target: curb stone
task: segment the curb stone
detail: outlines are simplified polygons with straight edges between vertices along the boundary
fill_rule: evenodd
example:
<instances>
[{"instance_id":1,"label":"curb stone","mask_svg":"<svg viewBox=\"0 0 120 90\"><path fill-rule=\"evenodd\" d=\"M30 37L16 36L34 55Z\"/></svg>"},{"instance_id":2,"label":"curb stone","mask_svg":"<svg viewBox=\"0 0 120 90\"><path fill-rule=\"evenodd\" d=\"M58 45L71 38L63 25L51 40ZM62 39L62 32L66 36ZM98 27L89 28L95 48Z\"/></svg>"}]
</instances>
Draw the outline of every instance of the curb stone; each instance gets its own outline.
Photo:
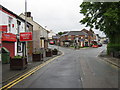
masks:
<instances>
[{"instance_id":1,"label":"curb stone","mask_svg":"<svg viewBox=\"0 0 120 90\"><path fill-rule=\"evenodd\" d=\"M115 63L111 61L106 59L107 58L103 58L106 60L103 60L113 65L118 67L119 69L120 67L120 66Z\"/></svg>"},{"instance_id":2,"label":"curb stone","mask_svg":"<svg viewBox=\"0 0 120 90\"><path fill-rule=\"evenodd\" d=\"M110 60L107 60L112 58L107 57L105 50L102 50L98 56L99 57L103 59L105 61L119 68L120 68L119 62L118 64L117 64ZM114 58L112 59L116 59L118 58Z\"/></svg>"}]
</instances>

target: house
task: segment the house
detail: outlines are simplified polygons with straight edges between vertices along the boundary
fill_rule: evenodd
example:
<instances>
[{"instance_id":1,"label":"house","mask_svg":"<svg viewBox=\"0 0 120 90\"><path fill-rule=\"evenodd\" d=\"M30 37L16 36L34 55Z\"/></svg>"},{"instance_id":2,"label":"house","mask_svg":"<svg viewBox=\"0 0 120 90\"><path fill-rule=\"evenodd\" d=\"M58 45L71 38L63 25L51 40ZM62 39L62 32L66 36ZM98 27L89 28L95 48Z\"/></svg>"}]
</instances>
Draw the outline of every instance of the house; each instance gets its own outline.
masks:
<instances>
[{"instance_id":1,"label":"house","mask_svg":"<svg viewBox=\"0 0 120 90\"><path fill-rule=\"evenodd\" d=\"M51 40L53 36L56 36L56 33L51 30L50 30L48 35L48 39Z\"/></svg>"},{"instance_id":2,"label":"house","mask_svg":"<svg viewBox=\"0 0 120 90\"><path fill-rule=\"evenodd\" d=\"M88 34L82 31L70 31L62 35L61 36L59 40L60 40L60 45L63 46L67 46L65 45L69 46L74 45L76 43L80 46L82 46L82 48L85 44L85 40L88 35Z\"/></svg>"},{"instance_id":3,"label":"house","mask_svg":"<svg viewBox=\"0 0 120 90\"><path fill-rule=\"evenodd\" d=\"M88 36L86 38L85 43L89 45L87 46L89 46L93 43L91 42L96 40L96 35L93 30L89 29L91 30L88 30L84 29L80 31L87 33Z\"/></svg>"},{"instance_id":4,"label":"house","mask_svg":"<svg viewBox=\"0 0 120 90\"><path fill-rule=\"evenodd\" d=\"M28 51L29 55L32 51L32 41L29 41L28 44L25 44L28 42L22 41L20 41L20 34L24 32L26 32L25 29L25 20L20 17L11 11L1 5L0 6L0 17L2 17L2 20L0 20L0 30L2 33L2 39L1 37L2 47L3 47L7 48L10 52L10 57L13 57L17 55L26 56ZM27 31L32 32L32 28L33 26L29 23L27 21L26 25L27 27ZM27 46L31 46L28 50L27 52L26 46L27 47L29 47Z\"/></svg>"},{"instance_id":5,"label":"house","mask_svg":"<svg viewBox=\"0 0 120 90\"><path fill-rule=\"evenodd\" d=\"M31 12L26 12L24 15L22 12L19 16L24 19L25 19L25 15L27 16L26 19L29 23L33 25L33 47L34 51L37 49L44 48L48 48L48 35L49 31L44 28L36 22L34 21L32 15L31 17Z\"/></svg>"},{"instance_id":6,"label":"house","mask_svg":"<svg viewBox=\"0 0 120 90\"><path fill-rule=\"evenodd\" d=\"M100 38L99 34L96 34L96 40L94 40L98 43L100 43L101 36Z\"/></svg>"},{"instance_id":7,"label":"house","mask_svg":"<svg viewBox=\"0 0 120 90\"><path fill-rule=\"evenodd\" d=\"M60 40L59 42L60 35L57 34L52 36L52 40L53 40L55 45L60 45Z\"/></svg>"}]
</instances>

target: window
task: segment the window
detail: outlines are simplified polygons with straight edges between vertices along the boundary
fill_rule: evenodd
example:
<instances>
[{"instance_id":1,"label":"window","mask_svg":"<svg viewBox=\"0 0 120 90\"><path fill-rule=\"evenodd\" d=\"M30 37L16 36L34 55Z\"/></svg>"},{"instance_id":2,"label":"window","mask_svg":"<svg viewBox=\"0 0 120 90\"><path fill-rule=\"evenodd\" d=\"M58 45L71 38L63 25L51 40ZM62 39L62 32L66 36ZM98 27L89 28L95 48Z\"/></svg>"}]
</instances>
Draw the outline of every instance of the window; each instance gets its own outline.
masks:
<instances>
[{"instance_id":1,"label":"window","mask_svg":"<svg viewBox=\"0 0 120 90\"><path fill-rule=\"evenodd\" d=\"M71 40L71 35L68 35L68 40Z\"/></svg>"},{"instance_id":2,"label":"window","mask_svg":"<svg viewBox=\"0 0 120 90\"><path fill-rule=\"evenodd\" d=\"M22 52L22 43L18 41L17 44L17 52L20 53Z\"/></svg>"},{"instance_id":3,"label":"window","mask_svg":"<svg viewBox=\"0 0 120 90\"><path fill-rule=\"evenodd\" d=\"M12 18L10 17L9 16L8 21L9 32L11 32L11 29L12 25L11 27L12 22Z\"/></svg>"},{"instance_id":4,"label":"window","mask_svg":"<svg viewBox=\"0 0 120 90\"><path fill-rule=\"evenodd\" d=\"M18 29L17 33L19 34L20 32L20 28L21 22L17 20L17 31Z\"/></svg>"}]
</instances>

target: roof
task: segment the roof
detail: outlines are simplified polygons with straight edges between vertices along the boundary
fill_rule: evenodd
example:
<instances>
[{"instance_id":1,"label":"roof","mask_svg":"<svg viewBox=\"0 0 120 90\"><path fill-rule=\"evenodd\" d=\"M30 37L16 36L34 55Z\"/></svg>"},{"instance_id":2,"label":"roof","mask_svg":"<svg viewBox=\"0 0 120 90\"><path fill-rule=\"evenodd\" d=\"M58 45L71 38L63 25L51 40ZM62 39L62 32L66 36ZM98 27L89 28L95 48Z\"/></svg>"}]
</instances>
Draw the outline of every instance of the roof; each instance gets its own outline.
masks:
<instances>
[{"instance_id":1,"label":"roof","mask_svg":"<svg viewBox=\"0 0 120 90\"><path fill-rule=\"evenodd\" d=\"M82 29L84 30L80 30L88 34L89 35L93 35L95 33L90 29L89 31L85 29Z\"/></svg>"},{"instance_id":2,"label":"roof","mask_svg":"<svg viewBox=\"0 0 120 90\"><path fill-rule=\"evenodd\" d=\"M60 37L58 36L52 36L53 39L58 39Z\"/></svg>"},{"instance_id":3,"label":"roof","mask_svg":"<svg viewBox=\"0 0 120 90\"><path fill-rule=\"evenodd\" d=\"M49 33L51 32L41 26L40 24L33 20L31 21L34 23L45 30ZM25 14L21 13L19 16L24 16L22 17L20 18L25 18ZM28 22L29 22L29 21L28 20Z\"/></svg>"},{"instance_id":4,"label":"roof","mask_svg":"<svg viewBox=\"0 0 120 90\"><path fill-rule=\"evenodd\" d=\"M3 10L7 12L8 13L9 13L14 16L18 19L19 19L24 22L26 21L24 19L20 17L16 14L4 7L5 6L0 5L0 10ZM33 25L28 22L26 23L30 24L31 26Z\"/></svg>"},{"instance_id":5,"label":"roof","mask_svg":"<svg viewBox=\"0 0 120 90\"><path fill-rule=\"evenodd\" d=\"M67 33L62 35L62 36L69 35L86 35L88 34L82 31L70 31Z\"/></svg>"}]
</instances>

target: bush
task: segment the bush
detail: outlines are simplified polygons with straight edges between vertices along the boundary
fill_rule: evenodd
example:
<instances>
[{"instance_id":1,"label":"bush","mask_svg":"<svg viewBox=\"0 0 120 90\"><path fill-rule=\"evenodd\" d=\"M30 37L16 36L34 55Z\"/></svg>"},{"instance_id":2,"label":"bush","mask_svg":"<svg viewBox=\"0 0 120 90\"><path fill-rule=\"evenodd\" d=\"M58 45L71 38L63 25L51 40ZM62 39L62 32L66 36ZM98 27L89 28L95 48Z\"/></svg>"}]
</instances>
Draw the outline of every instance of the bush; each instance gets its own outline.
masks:
<instances>
[{"instance_id":1,"label":"bush","mask_svg":"<svg viewBox=\"0 0 120 90\"><path fill-rule=\"evenodd\" d=\"M120 44L115 44L109 43L107 46L107 52L109 56L111 53L118 52L120 51Z\"/></svg>"},{"instance_id":2,"label":"bush","mask_svg":"<svg viewBox=\"0 0 120 90\"><path fill-rule=\"evenodd\" d=\"M13 57L17 59L18 58L23 58L23 56L20 56L18 55Z\"/></svg>"}]
</instances>

